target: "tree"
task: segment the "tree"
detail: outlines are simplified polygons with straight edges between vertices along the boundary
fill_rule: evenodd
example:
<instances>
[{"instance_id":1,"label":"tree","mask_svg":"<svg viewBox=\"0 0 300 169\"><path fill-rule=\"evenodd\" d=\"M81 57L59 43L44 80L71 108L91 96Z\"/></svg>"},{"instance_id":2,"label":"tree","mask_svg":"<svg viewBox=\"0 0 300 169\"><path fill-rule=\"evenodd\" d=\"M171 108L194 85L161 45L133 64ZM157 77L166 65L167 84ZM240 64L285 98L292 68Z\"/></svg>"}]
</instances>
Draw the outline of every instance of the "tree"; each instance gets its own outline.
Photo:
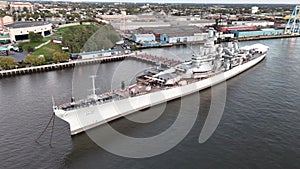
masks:
<instances>
[{"instance_id":1,"label":"tree","mask_svg":"<svg viewBox=\"0 0 300 169\"><path fill-rule=\"evenodd\" d=\"M35 48L29 45L27 49L27 52L32 53L30 52L34 52Z\"/></svg>"},{"instance_id":2,"label":"tree","mask_svg":"<svg viewBox=\"0 0 300 169\"><path fill-rule=\"evenodd\" d=\"M7 56L9 57L6 57L0 56L0 66L4 69L6 70L9 69L13 68L18 65L18 64L13 57Z\"/></svg>"},{"instance_id":3,"label":"tree","mask_svg":"<svg viewBox=\"0 0 300 169\"><path fill-rule=\"evenodd\" d=\"M23 7L23 11L27 13L29 12L28 8L27 7Z\"/></svg>"},{"instance_id":4,"label":"tree","mask_svg":"<svg viewBox=\"0 0 300 169\"><path fill-rule=\"evenodd\" d=\"M42 56L27 55L25 58L24 62L33 66L38 66L46 63L46 61L44 57Z\"/></svg>"},{"instance_id":5,"label":"tree","mask_svg":"<svg viewBox=\"0 0 300 169\"><path fill-rule=\"evenodd\" d=\"M75 52L80 52L80 51L89 38L96 32L99 28L93 25L79 25L81 26L76 26L67 28L64 32L62 36L63 36L64 45L69 47L70 51L74 53Z\"/></svg>"},{"instance_id":6,"label":"tree","mask_svg":"<svg viewBox=\"0 0 300 169\"><path fill-rule=\"evenodd\" d=\"M29 32L29 35L28 35L30 42L41 42L43 40L43 36L39 34L33 32Z\"/></svg>"},{"instance_id":7,"label":"tree","mask_svg":"<svg viewBox=\"0 0 300 169\"><path fill-rule=\"evenodd\" d=\"M70 56L71 55L67 52L63 53L59 52L55 52L53 55L53 61L56 62L60 62L69 60Z\"/></svg>"},{"instance_id":8,"label":"tree","mask_svg":"<svg viewBox=\"0 0 300 169\"><path fill-rule=\"evenodd\" d=\"M113 27L109 25L104 25L95 33L87 40L82 49L84 51L96 51L104 49L110 49L113 47L116 42L120 41L120 37Z\"/></svg>"}]
</instances>

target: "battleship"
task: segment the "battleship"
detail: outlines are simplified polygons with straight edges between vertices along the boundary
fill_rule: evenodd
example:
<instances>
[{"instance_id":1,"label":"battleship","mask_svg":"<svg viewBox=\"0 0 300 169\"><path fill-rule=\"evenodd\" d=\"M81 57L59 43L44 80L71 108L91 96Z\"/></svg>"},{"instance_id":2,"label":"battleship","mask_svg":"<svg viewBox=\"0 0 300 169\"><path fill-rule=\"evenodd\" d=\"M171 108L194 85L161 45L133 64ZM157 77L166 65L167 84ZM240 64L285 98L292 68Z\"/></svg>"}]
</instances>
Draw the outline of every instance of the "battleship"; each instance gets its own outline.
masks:
<instances>
[{"instance_id":1,"label":"battleship","mask_svg":"<svg viewBox=\"0 0 300 169\"><path fill-rule=\"evenodd\" d=\"M156 67L145 70L142 75L136 76L136 82L128 86L122 85L120 89L100 94L96 94L95 87L95 76L92 76L93 88L93 93L85 99L77 100L73 97L70 102L57 106L53 105L53 110L56 116L70 124L71 135L74 135L136 112L150 107L156 105L194 93L210 87L225 81L249 69L260 62L266 57L269 47L261 43L240 47L237 41L229 42L225 44L215 44L216 33L213 29L209 29L208 37L205 44L200 47L200 52L195 54L188 60L175 66L166 68Z\"/></svg>"}]
</instances>

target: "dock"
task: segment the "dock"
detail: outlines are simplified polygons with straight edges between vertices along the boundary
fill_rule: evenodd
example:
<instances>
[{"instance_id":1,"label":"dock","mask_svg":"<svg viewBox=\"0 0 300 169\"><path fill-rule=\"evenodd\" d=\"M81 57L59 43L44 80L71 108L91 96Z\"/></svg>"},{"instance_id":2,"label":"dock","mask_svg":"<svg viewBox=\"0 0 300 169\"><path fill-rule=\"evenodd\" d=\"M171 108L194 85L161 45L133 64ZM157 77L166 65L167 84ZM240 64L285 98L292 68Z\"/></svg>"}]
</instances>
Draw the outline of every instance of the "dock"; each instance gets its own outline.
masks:
<instances>
[{"instance_id":1,"label":"dock","mask_svg":"<svg viewBox=\"0 0 300 169\"><path fill-rule=\"evenodd\" d=\"M143 61L154 64L161 64L163 66L168 67L172 67L181 63L181 62L177 60L164 58L156 56L155 56L148 54L137 54L135 55L131 55L131 58L141 61Z\"/></svg>"},{"instance_id":2,"label":"dock","mask_svg":"<svg viewBox=\"0 0 300 169\"><path fill-rule=\"evenodd\" d=\"M274 39L289 38L293 38L300 37L300 35L298 34L294 34L296 35L268 35L264 36L250 37L243 37L237 38L234 40L243 41L248 41L261 40Z\"/></svg>"}]
</instances>

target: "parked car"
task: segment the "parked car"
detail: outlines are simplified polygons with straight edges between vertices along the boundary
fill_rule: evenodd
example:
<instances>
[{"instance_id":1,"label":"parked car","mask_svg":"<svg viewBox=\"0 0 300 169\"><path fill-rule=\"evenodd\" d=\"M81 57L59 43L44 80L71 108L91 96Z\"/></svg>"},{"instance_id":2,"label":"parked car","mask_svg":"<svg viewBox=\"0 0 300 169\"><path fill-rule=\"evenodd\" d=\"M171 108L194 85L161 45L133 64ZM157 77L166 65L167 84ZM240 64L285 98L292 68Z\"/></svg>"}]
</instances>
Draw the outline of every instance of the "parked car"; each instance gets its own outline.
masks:
<instances>
[{"instance_id":1,"label":"parked car","mask_svg":"<svg viewBox=\"0 0 300 169\"><path fill-rule=\"evenodd\" d=\"M10 51L21 52L24 50L22 48L17 46L10 45L7 47Z\"/></svg>"}]
</instances>

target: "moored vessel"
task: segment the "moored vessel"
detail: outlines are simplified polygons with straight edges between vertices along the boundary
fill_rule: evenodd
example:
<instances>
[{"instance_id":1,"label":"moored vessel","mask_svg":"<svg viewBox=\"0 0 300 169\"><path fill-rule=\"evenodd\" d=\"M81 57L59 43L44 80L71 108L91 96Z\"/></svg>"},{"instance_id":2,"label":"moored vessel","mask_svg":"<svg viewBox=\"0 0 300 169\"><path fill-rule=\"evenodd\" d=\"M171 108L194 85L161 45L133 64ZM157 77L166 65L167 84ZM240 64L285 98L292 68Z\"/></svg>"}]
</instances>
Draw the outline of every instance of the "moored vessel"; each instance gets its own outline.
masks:
<instances>
[{"instance_id":1,"label":"moored vessel","mask_svg":"<svg viewBox=\"0 0 300 169\"><path fill-rule=\"evenodd\" d=\"M93 93L85 99L76 101L73 97L69 103L53 107L55 115L70 124L71 135L77 134L84 131L143 109L194 93L222 82L239 74L252 67L264 59L269 48L262 44L257 44L246 46L240 48L237 41L229 42L226 46L222 44L214 45L215 34L214 30L209 30L209 36L204 46L200 48L200 53L193 55L190 60L184 62L173 67L167 68L158 67L145 70L143 74L136 77L136 82L128 87L122 87L121 89L106 93L96 94L95 89L94 76L92 76L93 82Z\"/></svg>"}]
</instances>

